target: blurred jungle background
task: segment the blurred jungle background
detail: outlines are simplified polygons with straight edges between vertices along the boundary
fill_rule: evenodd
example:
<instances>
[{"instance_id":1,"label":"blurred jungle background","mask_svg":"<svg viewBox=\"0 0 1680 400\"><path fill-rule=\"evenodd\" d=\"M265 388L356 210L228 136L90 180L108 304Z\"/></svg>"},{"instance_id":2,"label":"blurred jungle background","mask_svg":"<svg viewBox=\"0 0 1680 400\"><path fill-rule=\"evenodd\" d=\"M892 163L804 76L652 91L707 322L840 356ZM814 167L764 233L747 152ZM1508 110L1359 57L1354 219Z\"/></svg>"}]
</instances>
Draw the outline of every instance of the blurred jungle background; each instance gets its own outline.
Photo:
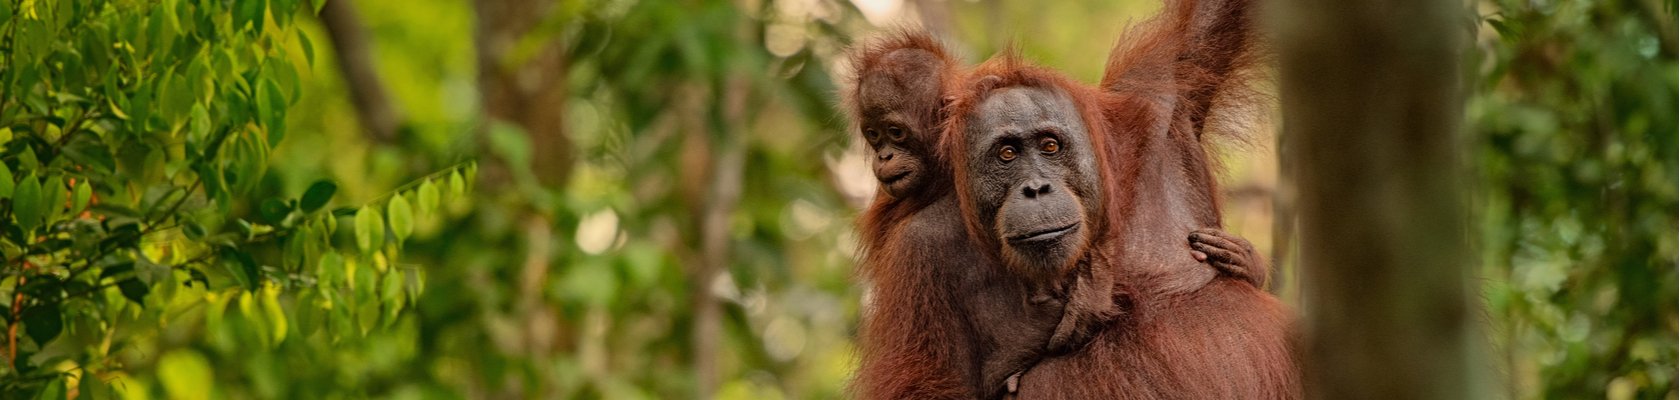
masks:
<instances>
[{"instance_id":1,"label":"blurred jungle background","mask_svg":"<svg viewBox=\"0 0 1680 400\"><path fill-rule=\"evenodd\" d=\"M0 0L0 324L5 324L0 398L840 398L855 360L850 340L866 289L852 281L853 217L875 191L866 163L835 105L845 46L876 31L900 25L928 26L973 63L1014 42L1027 57L1089 82L1099 78L1107 50L1126 26L1155 12L1155 1L887 0ZM1676 208L1676 11L1674 0L1493 0L1476 2L1464 25L1475 37L1465 68L1467 158L1475 171L1472 204L1485 329L1503 393L1513 398L1676 399ZM1286 218L1294 212L1276 172L1275 129L1269 127L1248 144L1226 148L1227 226L1279 259L1273 292L1298 303Z\"/></svg>"}]
</instances>

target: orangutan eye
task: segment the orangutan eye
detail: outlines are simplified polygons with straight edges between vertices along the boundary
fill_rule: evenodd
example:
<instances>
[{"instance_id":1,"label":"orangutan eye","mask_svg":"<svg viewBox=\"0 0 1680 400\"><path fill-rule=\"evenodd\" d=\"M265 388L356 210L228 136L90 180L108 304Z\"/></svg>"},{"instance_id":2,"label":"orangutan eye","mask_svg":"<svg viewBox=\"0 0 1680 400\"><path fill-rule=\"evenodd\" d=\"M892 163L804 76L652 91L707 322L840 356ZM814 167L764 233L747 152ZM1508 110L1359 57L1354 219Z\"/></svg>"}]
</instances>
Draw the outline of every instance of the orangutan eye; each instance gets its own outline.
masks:
<instances>
[{"instance_id":1,"label":"orangutan eye","mask_svg":"<svg viewBox=\"0 0 1680 400\"><path fill-rule=\"evenodd\" d=\"M1011 161L1017 157L1017 151L1014 146L1005 146L1000 150L999 157L1002 161Z\"/></svg>"},{"instance_id":2,"label":"orangutan eye","mask_svg":"<svg viewBox=\"0 0 1680 400\"><path fill-rule=\"evenodd\" d=\"M888 135L891 139L895 141L902 141L905 137L905 131L901 128L897 126L891 126L887 128Z\"/></svg>"},{"instance_id":3,"label":"orangutan eye","mask_svg":"<svg viewBox=\"0 0 1680 400\"><path fill-rule=\"evenodd\" d=\"M1042 140L1040 144L1040 150L1045 154L1056 154L1059 150L1059 142L1052 138L1047 138Z\"/></svg>"},{"instance_id":4,"label":"orangutan eye","mask_svg":"<svg viewBox=\"0 0 1680 400\"><path fill-rule=\"evenodd\" d=\"M865 129L863 133L866 140L871 143L876 142L879 138L879 132L872 128L868 128L870 129Z\"/></svg>"}]
</instances>

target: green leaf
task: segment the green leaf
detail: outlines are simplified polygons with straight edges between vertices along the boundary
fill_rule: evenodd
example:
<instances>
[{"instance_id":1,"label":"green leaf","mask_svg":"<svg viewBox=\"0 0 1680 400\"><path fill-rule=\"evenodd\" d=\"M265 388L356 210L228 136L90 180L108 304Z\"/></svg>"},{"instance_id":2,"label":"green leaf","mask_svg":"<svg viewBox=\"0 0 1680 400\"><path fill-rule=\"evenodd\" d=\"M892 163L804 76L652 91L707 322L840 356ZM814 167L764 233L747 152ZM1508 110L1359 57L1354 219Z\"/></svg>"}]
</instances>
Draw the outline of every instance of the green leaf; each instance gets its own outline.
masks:
<instances>
[{"instance_id":1,"label":"green leaf","mask_svg":"<svg viewBox=\"0 0 1680 400\"><path fill-rule=\"evenodd\" d=\"M268 125L276 112L275 108L280 106L284 103L277 103L272 101L273 98L270 93L271 88L278 87L273 84L272 79L264 77L255 85L255 101L257 122L264 125Z\"/></svg>"},{"instance_id":2,"label":"green leaf","mask_svg":"<svg viewBox=\"0 0 1680 400\"><path fill-rule=\"evenodd\" d=\"M293 0L268 0L269 10L271 16L275 23L277 28L284 28L290 23L291 15L294 5Z\"/></svg>"},{"instance_id":3,"label":"green leaf","mask_svg":"<svg viewBox=\"0 0 1680 400\"><path fill-rule=\"evenodd\" d=\"M288 104L283 91L273 79L262 79L260 95L266 96L266 99L259 99L259 105L267 102L269 110L264 118L268 134L268 144L271 148L277 145L283 138L285 134L285 127L284 120L285 114L284 109Z\"/></svg>"},{"instance_id":4,"label":"green leaf","mask_svg":"<svg viewBox=\"0 0 1680 400\"><path fill-rule=\"evenodd\" d=\"M57 337L62 331L63 326L62 315L56 302L43 302L22 311L21 316L27 335L40 346L44 346Z\"/></svg>"},{"instance_id":5,"label":"green leaf","mask_svg":"<svg viewBox=\"0 0 1680 400\"><path fill-rule=\"evenodd\" d=\"M96 140L73 141L63 148L64 155L77 164L81 164L92 168L92 172L96 172L109 174L114 172L116 168L116 162L110 150L103 142Z\"/></svg>"},{"instance_id":6,"label":"green leaf","mask_svg":"<svg viewBox=\"0 0 1680 400\"><path fill-rule=\"evenodd\" d=\"M97 399L103 399L118 398L117 393L112 390L111 386L101 379L84 374L84 378L79 379L78 390L78 398Z\"/></svg>"},{"instance_id":7,"label":"green leaf","mask_svg":"<svg viewBox=\"0 0 1680 400\"><path fill-rule=\"evenodd\" d=\"M148 286L152 286L161 283L167 283L173 275L169 266L159 264L151 261L145 257L141 257L136 260L134 267L135 276L144 284Z\"/></svg>"},{"instance_id":8,"label":"green leaf","mask_svg":"<svg viewBox=\"0 0 1680 400\"><path fill-rule=\"evenodd\" d=\"M144 304L144 298L151 289L137 278L128 278L118 282L118 287L123 296L137 304L143 306Z\"/></svg>"},{"instance_id":9,"label":"green leaf","mask_svg":"<svg viewBox=\"0 0 1680 400\"><path fill-rule=\"evenodd\" d=\"M296 327L297 337L308 337L318 330L322 322L324 309L318 305L321 295L311 292L304 292L297 297L293 311L294 316L292 320Z\"/></svg>"},{"instance_id":10,"label":"green leaf","mask_svg":"<svg viewBox=\"0 0 1680 400\"><path fill-rule=\"evenodd\" d=\"M465 193L465 185L463 177L460 175L460 171L456 170L450 174L448 185L450 190L450 196L457 199Z\"/></svg>"},{"instance_id":11,"label":"green leaf","mask_svg":"<svg viewBox=\"0 0 1680 400\"><path fill-rule=\"evenodd\" d=\"M99 279L103 279L115 276L125 279L134 276L134 263L130 261L125 261L104 267L99 275Z\"/></svg>"},{"instance_id":12,"label":"green leaf","mask_svg":"<svg viewBox=\"0 0 1680 400\"><path fill-rule=\"evenodd\" d=\"M404 286L407 297L411 306L417 302L424 286L424 277L419 268L406 268L401 271L404 281Z\"/></svg>"},{"instance_id":13,"label":"green leaf","mask_svg":"<svg viewBox=\"0 0 1680 400\"><path fill-rule=\"evenodd\" d=\"M165 10L165 14L167 17L168 26L173 31L179 32L182 26L179 15L180 13L175 0L166 0L162 2L162 9Z\"/></svg>"},{"instance_id":14,"label":"green leaf","mask_svg":"<svg viewBox=\"0 0 1680 400\"><path fill-rule=\"evenodd\" d=\"M384 230L383 221L376 207L368 206L357 212L354 223L355 227L355 234L359 248L370 253L378 250L378 247L383 245L383 238Z\"/></svg>"},{"instance_id":15,"label":"green leaf","mask_svg":"<svg viewBox=\"0 0 1680 400\"><path fill-rule=\"evenodd\" d=\"M418 211L423 214L429 214L437 212L438 208L439 196L438 187L429 179L422 183L417 191Z\"/></svg>"},{"instance_id":16,"label":"green leaf","mask_svg":"<svg viewBox=\"0 0 1680 400\"><path fill-rule=\"evenodd\" d=\"M319 180L312 184L306 191L301 199L301 208L306 212L313 212L324 206L331 198L335 194L337 187L334 182L326 180Z\"/></svg>"},{"instance_id":17,"label":"green leaf","mask_svg":"<svg viewBox=\"0 0 1680 400\"><path fill-rule=\"evenodd\" d=\"M304 30L300 29L295 32L298 38L308 66L312 67L315 59L313 44Z\"/></svg>"},{"instance_id":18,"label":"green leaf","mask_svg":"<svg viewBox=\"0 0 1680 400\"><path fill-rule=\"evenodd\" d=\"M43 210L43 223L50 223L58 219L58 213L63 210L67 194L66 187L63 181L63 177L58 175L52 175L45 179L41 187L41 191Z\"/></svg>"},{"instance_id":19,"label":"green leaf","mask_svg":"<svg viewBox=\"0 0 1680 400\"><path fill-rule=\"evenodd\" d=\"M12 212L18 223L20 228L26 232L32 230L40 224L45 211L44 199L41 193L42 189L38 180L34 175L30 174L25 176L17 186L13 198Z\"/></svg>"},{"instance_id":20,"label":"green leaf","mask_svg":"<svg viewBox=\"0 0 1680 400\"><path fill-rule=\"evenodd\" d=\"M201 224L192 220L185 220L182 224L183 231L189 240L202 240L208 233L205 227Z\"/></svg>"},{"instance_id":21,"label":"green leaf","mask_svg":"<svg viewBox=\"0 0 1680 400\"><path fill-rule=\"evenodd\" d=\"M38 400L62 400L67 398L67 390L65 376L61 375L51 381L48 385L36 398Z\"/></svg>"},{"instance_id":22,"label":"green leaf","mask_svg":"<svg viewBox=\"0 0 1680 400\"><path fill-rule=\"evenodd\" d=\"M289 206L282 200L275 198L269 198L262 201L259 207L259 213L266 221L272 224L278 224L284 220L291 210Z\"/></svg>"},{"instance_id":23,"label":"green leaf","mask_svg":"<svg viewBox=\"0 0 1680 400\"><path fill-rule=\"evenodd\" d=\"M239 0L235 2L238 8L233 16L234 27L236 30L244 28L247 24L251 24L254 30L259 32L262 31L263 19L263 14L267 4L262 0Z\"/></svg>"},{"instance_id":24,"label":"green leaf","mask_svg":"<svg viewBox=\"0 0 1680 400\"><path fill-rule=\"evenodd\" d=\"M287 334L288 328L287 320L278 298L280 291L271 286L261 291L258 297L259 303L265 318L268 322L270 330L269 334L275 344L283 342Z\"/></svg>"},{"instance_id":25,"label":"green leaf","mask_svg":"<svg viewBox=\"0 0 1680 400\"><path fill-rule=\"evenodd\" d=\"M196 143L201 143L208 139L213 126L208 115L207 111L202 104L194 104L190 112L190 135L189 139Z\"/></svg>"},{"instance_id":26,"label":"green leaf","mask_svg":"<svg viewBox=\"0 0 1680 400\"><path fill-rule=\"evenodd\" d=\"M322 287L331 288L336 288L344 281L346 274L346 270L343 256L334 251L328 251L321 255L316 267L316 276Z\"/></svg>"},{"instance_id":27,"label":"green leaf","mask_svg":"<svg viewBox=\"0 0 1680 400\"><path fill-rule=\"evenodd\" d=\"M167 26L168 22L166 16L167 11L162 7L154 7L151 14L145 19L148 21L147 30L148 35L147 40L149 47L147 51L159 56L167 55L170 52L176 32Z\"/></svg>"},{"instance_id":28,"label":"green leaf","mask_svg":"<svg viewBox=\"0 0 1680 400\"><path fill-rule=\"evenodd\" d=\"M386 216L389 222L392 232L399 243L406 239L412 233L413 227L413 214L411 206L405 196L401 194L396 194L390 201L386 211Z\"/></svg>"},{"instance_id":29,"label":"green leaf","mask_svg":"<svg viewBox=\"0 0 1680 400\"><path fill-rule=\"evenodd\" d=\"M8 198L13 195L15 188L14 177L11 170L2 162L0 162L0 198Z\"/></svg>"},{"instance_id":30,"label":"green leaf","mask_svg":"<svg viewBox=\"0 0 1680 400\"><path fill-rule=\"evenodd\" d=\"M91 183L84 180L77 185L74 191L74 206L71 211L74 213L81 212L87 206L91 199Z\"/></svg>"},{"instance_id":31,"label":"green leaf","mask_svg":"<svg viewBox=\"0 0 1680 400\"><path fill-rule=\"evenodd\" d=\"M230 263L231 273L239 280L242 287L249 291L255 291L260 281L260 272L255 261L248 253L232 247L222 247L221 254L224 263Z\"/></svg>"},{"instance_id":32,"label":"green leaf","mask_svg":"<svg viewBox=\"0 0 1680 400\"><path fill-rule=\"evenodd\" d=\"M164 91L160 93L160 105L165 116L170 119L173 127L176 120L185 114L190 114L192 106L196 105L198 93L192 90L189 80L198 78L176 75L172 75Z\"/></svg>"},{"instance_id":33,"label":"green leaf","mask_svg":"<svg viewBox=\"0 0 1680 400\"><path fill-rule=\"evenodd\" d=\"M381 302L389 304L394 303L400 303L402 299L403 288L405 283L402 274L396 271L384 274L380 279L379 298Z\"/></svg>"}]
</instances>

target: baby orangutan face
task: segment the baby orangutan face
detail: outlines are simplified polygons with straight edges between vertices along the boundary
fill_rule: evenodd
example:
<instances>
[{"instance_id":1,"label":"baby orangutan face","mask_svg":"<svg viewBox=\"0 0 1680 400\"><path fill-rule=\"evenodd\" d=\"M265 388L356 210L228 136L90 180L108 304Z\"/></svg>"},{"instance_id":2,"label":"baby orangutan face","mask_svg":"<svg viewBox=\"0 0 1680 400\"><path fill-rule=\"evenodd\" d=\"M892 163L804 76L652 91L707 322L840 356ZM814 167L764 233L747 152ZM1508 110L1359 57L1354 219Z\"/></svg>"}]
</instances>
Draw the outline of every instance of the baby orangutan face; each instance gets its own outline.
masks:
<instances>
[{"instance_id":1,"label":"baby orangutan face","mask_svg":"<svg viewBox=\"0 0 1680 400\"><path fill-rule=\"evenodd\" d=\"M935 167L932 157L940 123L938 113L941 102L940 95L945 63L939 56L926 50L910 48L893 51L884 55L873 68L861 72L858 90L860 110L860 132L870 148L873 171L886 194L895 198L907 198L925 191Z\"/></svg>"}]
</instances>

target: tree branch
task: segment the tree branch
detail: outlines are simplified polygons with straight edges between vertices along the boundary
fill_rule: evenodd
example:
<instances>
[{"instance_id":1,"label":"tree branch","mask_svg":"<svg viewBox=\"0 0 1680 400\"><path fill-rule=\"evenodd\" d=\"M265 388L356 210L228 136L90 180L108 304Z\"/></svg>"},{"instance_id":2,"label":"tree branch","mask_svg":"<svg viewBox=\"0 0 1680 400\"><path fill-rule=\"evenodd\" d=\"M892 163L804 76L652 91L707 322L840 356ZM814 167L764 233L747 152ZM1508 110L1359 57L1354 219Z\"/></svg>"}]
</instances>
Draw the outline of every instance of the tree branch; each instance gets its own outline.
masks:
<instances>
[{"instance_id":1,"label":"tree branch","mask_svg":"<svg viewBox=\"0 0 1680 400\"><path fill-rule=\"evenodd\" d=\"M370 57L371 49L366 39L366 34L352 2L343 0L326 1L320 14L320 18L330 38L338 66L346 86L349 90L359 120L370 137L377 142L388 143L393 142L400 118L392 105Z\"/></svg>"}]
</instances>

